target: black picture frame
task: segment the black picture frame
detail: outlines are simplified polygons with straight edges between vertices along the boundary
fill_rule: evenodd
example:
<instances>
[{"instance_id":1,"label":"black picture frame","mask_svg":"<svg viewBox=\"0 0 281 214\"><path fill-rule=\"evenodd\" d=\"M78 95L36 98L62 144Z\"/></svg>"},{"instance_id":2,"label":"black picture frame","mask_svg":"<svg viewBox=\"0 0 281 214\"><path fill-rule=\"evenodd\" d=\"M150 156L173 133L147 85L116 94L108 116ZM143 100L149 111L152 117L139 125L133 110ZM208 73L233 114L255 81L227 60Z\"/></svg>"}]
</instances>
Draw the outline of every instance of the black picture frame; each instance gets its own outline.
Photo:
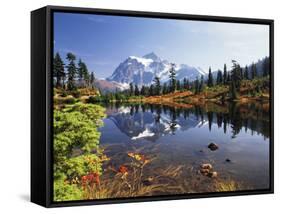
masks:
<instances>
[{"instance_id":1,"label":"black picture frame","mask_svg":"<svg viewBox=\"0 0 281 214\"><path fill-rule=\"evenodd\" d=\"M118 10L98 9L73 7L47 6L31 12L31 202L47 207L55 207L85 205L104 204L134 202L183 199L199 198L235 196L274 193L274 101L274 21L267 19L254 19L248 18L226 17L198 15L176 14L170 13L148 12ZM271 84L270 93L270 171L270 189L227 192L200 193L166 196L155 196L131 198L106 199L81 201L59 202L52 202L52 195L53 184L52 175L52 106L52 78L53 40L53 12L78 13L124 16L157 18L170 19L193 20L234 23L247 23L265 25L270 26L270 61L271 71L270 80Z\"/></svg>"}]
</instances>

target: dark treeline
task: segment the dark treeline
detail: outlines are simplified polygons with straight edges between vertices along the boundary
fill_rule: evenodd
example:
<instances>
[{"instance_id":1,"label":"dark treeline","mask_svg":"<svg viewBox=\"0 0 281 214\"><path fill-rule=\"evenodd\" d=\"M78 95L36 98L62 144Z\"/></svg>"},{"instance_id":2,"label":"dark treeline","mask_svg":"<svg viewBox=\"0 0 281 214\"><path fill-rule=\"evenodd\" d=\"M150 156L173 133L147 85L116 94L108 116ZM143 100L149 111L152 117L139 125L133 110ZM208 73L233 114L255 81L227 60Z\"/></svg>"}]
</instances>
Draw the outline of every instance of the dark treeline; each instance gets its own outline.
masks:
<instances>
[{"instance_id":1,"label":"dark treeline","mask_svg":"<svg viewBox=\"0 0 281 214\"><path fill-rule=\"evenodd\" d=\"M89 72L86 64L80 59L76 62L76 56L72 53L67 53L66 56L66 62L63 61L59 53L57 52L54 57L53 62L53 73L54 83L55 87L60 88L66 89L71 91L77 89L77 87L93 87L93 86L95 79L94 72Z\"/></svg>"},{"instance_id":2,"label":"dark treeline","mask_svg":"<svg viewBox=\"0 0 281 214\"><path fill-rule=\"evenodd\" d=\"M203 124L208 121L208 127L210 132L215 124L218 128L222 128L225 134L229 129L232 133L232 137L234 138L243 130L247 132L250 131L252 135L256 132L263 135L265 138L269 138L270 135L268 111L260 106L254 103L245 104L243 107L234 102L227 105L227 111L225 112L219 110L219 109L211 111L206 111L206 108L199 106L195 106L192 108L178 108L165 105L143 104L127 104L116 102L118 103L104 103L105 108L120 108L121 106L125 106L130 108L130 115L134 116L135 114L148 112L154 114L155 123L159 123L161 118L162 114L169 115L169 122L171 130L175 132L180 116L186 120L191 116L195 116L197 121ZM244 109L241 111L242 107ZM244 113L240 112L244 111Z\"/></svg>"}]
</instances>

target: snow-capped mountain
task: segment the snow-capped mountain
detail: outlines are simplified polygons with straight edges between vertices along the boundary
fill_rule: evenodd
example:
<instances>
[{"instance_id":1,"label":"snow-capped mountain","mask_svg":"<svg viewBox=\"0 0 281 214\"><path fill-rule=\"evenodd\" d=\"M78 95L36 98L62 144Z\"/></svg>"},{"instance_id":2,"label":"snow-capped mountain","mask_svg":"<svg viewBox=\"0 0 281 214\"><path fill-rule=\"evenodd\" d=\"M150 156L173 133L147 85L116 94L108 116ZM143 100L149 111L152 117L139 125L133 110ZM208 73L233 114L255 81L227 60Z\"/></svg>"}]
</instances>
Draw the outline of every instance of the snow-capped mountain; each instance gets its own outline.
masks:
<instances>
[{"instance_id":1,"label":"snow-capped mountain","mask_svg":"<svg viewBox=\"0 0 281 214\"><path fill-rule=\"evenodd\" d=\"M121 63L119 65L115 70L111 76L107 78L107 81L120 83L128 86L129 83L133 83L140 86L143 85L148 85L153 84L154 77L156 76L160 77L160 81L163 83L169 81L169 70L171 66L170 62L162 59L152 52L143 56L144 57L131 56ZM206 75L206 72L201 69L202 68L194 67L184 64L175 65L176 75L177 80L183 80L185 77L191 81L197 79L195 78L202 75Z\"/></svg>"}]
</instances>

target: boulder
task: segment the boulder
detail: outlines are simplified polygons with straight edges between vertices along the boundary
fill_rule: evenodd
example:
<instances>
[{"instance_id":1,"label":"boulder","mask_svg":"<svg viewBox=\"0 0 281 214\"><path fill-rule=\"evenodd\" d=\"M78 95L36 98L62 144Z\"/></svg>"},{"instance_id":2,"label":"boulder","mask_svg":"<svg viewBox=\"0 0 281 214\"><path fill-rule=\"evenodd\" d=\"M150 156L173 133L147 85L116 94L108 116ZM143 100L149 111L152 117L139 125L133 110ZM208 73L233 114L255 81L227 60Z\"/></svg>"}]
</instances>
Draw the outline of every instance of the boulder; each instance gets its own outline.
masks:
<instances>
[{"instance_id":1,"label":"boulder","mask_svg":"<svg viewBox=\"0 0 281 214\"><path fill-rule=\"evenodd\" d=\"M231 163L231 160L227 158L227 159L224 160L229 163L230 161Z\"/></svg>"},{"instance_id":2,"label":"boulder","mask_svg":"<svg viewBox=\"0 0 281 214\"><path fill-rule=\"evenodd\" d=\"M208 148L212 151L214 151L218 149L219 148L218 145L212 142L208 145Z\"/></svg>"},{"instance_id":3,"label":"boulder","mask_svg":"<svg viewBox=\"0 0 281 214\"><path fill-rule=\"evenodd\" d=\"M211 172L210 173L209 171L208 176L212 178L216 178L218 175L219 174L215 171Z\"/></svg>"},{"instance_id":4,"label":"boulder","mask_svg":"<svg viewBox=\"0 0 281 214\"><path fill-rule=\"evenodd\" d=\"M206 176L207 175L211 172L210 171L209 169L202 169L201 167L200 172L200 173Z\"/></svg>"},{"instance_id":5,"label":"boulder","mask_svg":"<svg viewBox=\"0 0 281 214\"><path fill-rule=\"evenodd\" d=\"M205 164L201 164L200 168L202 169L206 169L211 170L213 168L211 164L209 163L203 163Z\"/></svg>"},{"instance_id":6,"label":"boulder","mask_svg":"<svg viewBox=\"0 0 281 214\"><path fill-rule=\"evenodd\" d=\"M204 163L200 165L200 173L205 176L207 176L211 171L213 167L212 166L210 163Z\"/></svg>"}]
</instances>

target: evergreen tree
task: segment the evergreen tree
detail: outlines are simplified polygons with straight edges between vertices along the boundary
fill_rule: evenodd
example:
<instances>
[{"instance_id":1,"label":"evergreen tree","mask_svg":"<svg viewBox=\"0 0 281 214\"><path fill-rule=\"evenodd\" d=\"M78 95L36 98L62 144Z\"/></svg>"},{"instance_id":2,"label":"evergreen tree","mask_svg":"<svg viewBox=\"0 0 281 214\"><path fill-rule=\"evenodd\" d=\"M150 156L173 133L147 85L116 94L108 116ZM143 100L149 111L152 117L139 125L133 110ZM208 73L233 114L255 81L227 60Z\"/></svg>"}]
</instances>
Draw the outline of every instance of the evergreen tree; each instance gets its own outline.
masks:
<instances>
[{"instance_id":1,"label":"evergreen tree","mask_svg":"<svg viewBox=\"0 0 281 214\"><path fill-rule=\"evenodd\" d=\"M213 85L213 76L211 71L211 67L209 67L208 81L208 87L213 87L214 83Z\"/></svg>"},{"instance_id":2,"label":"evergreen tree","mask_svg":"<svg viewBox=\"0 0 281 214\"><path fill-rule=\"evenodd\" d=\"M176 85L176 89L178 90L182 89L181 88L180 80L177 80Z\"/></svg>"},{"instance_id":3,"label":"evergreen tree","mask_svg":"<svg viewBox=\"0 0 281 214\"><path fill-rule=\"evenodd\" d=\"M222 84L223 82L223 75L221 70L218 70L217 75L217 79L216 83L218 84Z\"/></svg>"},{"instance_id":4,"label":"evergreen tree","mask_svg":"<svg viewBox=\"0 0 281 214\"><path fill-rule=\"evenodd\" d=\"M170 74L169 76L170 80L170 84L171 90L172 92L176 91L176 77L175 64L173 63L170 64L170 68L169 72Z\"/></svg>"},{"instance_id":5,"label":"evergreen tree","mask_svg":"<svg viewBox=\"0 0 281 214\"><path fill-rule=\"evenodd\" d=\"M139 90L137 85L135 85L135 92L134 90L135 96L139 96Z\"/></svg>"},{"instance_id":6,"label":"evergreen tree","mask_svg":"<svg viewBox=\"0 0 281 214\"><path fill-rule=\"evenodd\" d=\"M243 70L239 65L240 73L240 79L243 80L244 78L244 74Z\"/></svg>"},{"instance_id":7,"label":"evergreen tree","mask_svg":"<svg viewBox=\"0 0 281 214\"><path fill-rule=\"evenodd\" d=\"M160 78L157 76L156 75L154 79L155 87L155 95L160 95L161 93L161 89Z\"/></svg>"},{"instance_id":8,"label":"evergreen tree","mask_svg":"<svg viewBox=\"0 0 281 214\"><path fill-rule=\"evenodd\" d=\"M145 92L145 88L144 84L141 88L140 93L143 97L144 96L146 95Z\"/></svg>"},{"instance_id":9,"label":"evergreen tree","mask_svg":"<svg viewBox=\"0 0 281 214\"><path fill-rule=\"evenodd\" d=\"M255 79L257 77L257 73L256 64L254 63L252 63L251 68L251 75L252 79Z\"/></svg>"},{"instance_id":10,"label":"evergreen tree","mask_svg":"<svg viewBox=\"0 0 281 214\"><path fill-rule=\"evenodd\" d=\"M163 92L161 93L165 94L169 93L168 86L167 88L167 83L164 83L163 86Z\"/></svg>"},{"instance_id":11,"label":"evergreen tree","mask_svg":"<svg viewBox=\"0 0 281 214\"><path fill-rule=\"evenodd\" d=\"M200 87L198 77L197 77L194 84L195 84L195 94L198 94L200 91Z\"/></svg>"},{"instance_id":12,"label":"evergreen tree","mask_svg":"<svg viewBox=\"0 0 281 214\"><path fill-rule=\"evenodd\" d=\"M88 70L88 69L85 63L81 61L83 60L79 59L78 66L78 77L81 84L82 79L83 80L84 80L86 85L89 85L90 76Z\"/></svg>"},{"instance_id":13,"label":"evergreen tree","mask_svg":"<svg viewBox=\"0 0 281 214\"><path fill-rule=\"evenodd\" d=\"M77 71L79 81L81 81L83 78L83 63L81 59L81 57L78 62L78 66Z\"/></svg>"},{"instance_id":14,"label":"evergreen tree","mask_svg":"<svg viewBox=\"0 0 281 214\"><path fill-rule=\"evenodd\" d=\"M234 60L232 60L233 66L232 65L231 76L231 80L229 88L230 98L233 99L237 99L237 90L241 89L240 88L241 79L240 74L241 76L240 69L240 65Z\"/></svg>"},{"instance_id":15,"label":"evergreen tree","mask_svg":"<svg viewBox=\"0 0 281 214\"><path fill-rule=\"evenodd\" d=\"M199 86L199 92L202 92L204 88L204 77L205 76L201 75L201 78Z\"/></svg>"},{"instance_id":16,"label":"evergreen tree","mask_svg":"<svg viewBox=\"0 0 281 214\"><path fill-rule=\"evenodd\" d=\"M64 81L65 75L64 68L64 64L58 52L57 52L54 58L53 63L53 74L56 79L56 87L60 87L62 86L61 82L63 79L63 87L64 85Z\"/></svg>"},{"instance_id":17,"label":"evergreen tree","mask_svg":"<svg viewBox=\"0 0 281 214\"><path fill-rule=\"evenodd\" d=\"M244 79L249 80L249 72L247 64L245 67L244 75Z\"/></svg>"},{"instance_id":18,"label":"evergreen tree","mask_svg":"<svg viewBox=\"0 0 281 214\"><path fill-rule=\"evenodd\" d=\"M268 57L266 57L263 61L263 67L262 65L263 69L263 75L264 77L269 75L270 73L270 61Z\"/></svg>"},{"instance_id":19,"label":"evergreen tree","mask_svg":"<svg viewBox=\"0 0 281 214\"><path fill-rule=\"evenodd\" d=\"M231 72L231 81L234 82L236 89L238 85L239 85L240 77L240 65L234 60L232 60L232 64L233 64Z\"/></svg>"},{"instance_id":20,"label":"evergreen tree","mask_svg":"<svg viewBox=\"0 0 281 214\"><path fill-rule=\"evenodd\" d=\"M68 84L67 86L68 90L74 90L76 88L75 85L75 79L77 71L77 69L75 63L76 57L75 55L71 53L67 53L67 57L66 57L69 62L68 67L67 65L68 77Z\"/></svg>"},{"instance_id":21,"label":"evergreen tree","mask_svg":"<svg viewBox=\"0 0 281 214\"><path fill-rule=\"evenodd\" d=\"M90 85L93 89L95 78L94 72L91 72L90 77Z\"/></svg>"},{"instance_id":22,"label":"evergreen tree","mask_svg":"<svg viewBox=\"0 0 281 214\"><path fill-rule=\"evenodd\" d=\"M223 78L223 83L226 85L228 81L227 78L228 75L227 70L226 64L224 64Z\"/></svg>"},{"instance_id":23,"label":"evergreen tree","mask_svg":"<svg viewBox=\"0 0 281 214\"><path fill-rule=\"evenodd\" d=\"M238 99L237 98L237 90L235 84L235 82L233 81L231 81L230 86L229 92L230 94L229 95L232 100Z\"/></svg>"},{"instance_id":24,"label":"evergreen tree","mask_svg":"<svg viewBox=\"0 0 281 214\"><path fill-rule=\"evenodd\" d=\"M190 88L190 83L188 79L186 81L186 85L185 87L188 91Z\"/></svg>"},{"instance_id":25,"label":"evergreen tree","mask_svg":"<svg viewBox=\"0 0 281 214\"><path fill-rule=\"evenodd\" d=\"M187 80L188 82L187 78L184 78L183 81L183 87L184 89L188 89L187 84Z\"/></svg>"},{"instance_id":26,"label":"evergreen tree","mask_svg":"<svg viewBox=\"0 0 281 214\"><path fill-rule=\"evenodd\" d=\"M134 88L133 83L130 83L129 86L129 95L132 96L134 95Z\"/></svg>"},{"instance_id":27,"label":"evergreen tree","mask_svg":"<svg viewBox=\"0 0 281 214\"><path fill-rule=\"evenodd\" d=\"M151 84L149 90L149 96L153 96L154 94L154 86L155 85Z\"/></svg>"},{"instance_id":28,"label":"evergreen tree","mask_svg":"<svg viewBox=\"0 0 281 214\"><path fill-rule=\"evenodd\" d=\"M227 82L228 84L231 80L231 76L229 72L227 74Z\"/></svg>"}]
</instances>

